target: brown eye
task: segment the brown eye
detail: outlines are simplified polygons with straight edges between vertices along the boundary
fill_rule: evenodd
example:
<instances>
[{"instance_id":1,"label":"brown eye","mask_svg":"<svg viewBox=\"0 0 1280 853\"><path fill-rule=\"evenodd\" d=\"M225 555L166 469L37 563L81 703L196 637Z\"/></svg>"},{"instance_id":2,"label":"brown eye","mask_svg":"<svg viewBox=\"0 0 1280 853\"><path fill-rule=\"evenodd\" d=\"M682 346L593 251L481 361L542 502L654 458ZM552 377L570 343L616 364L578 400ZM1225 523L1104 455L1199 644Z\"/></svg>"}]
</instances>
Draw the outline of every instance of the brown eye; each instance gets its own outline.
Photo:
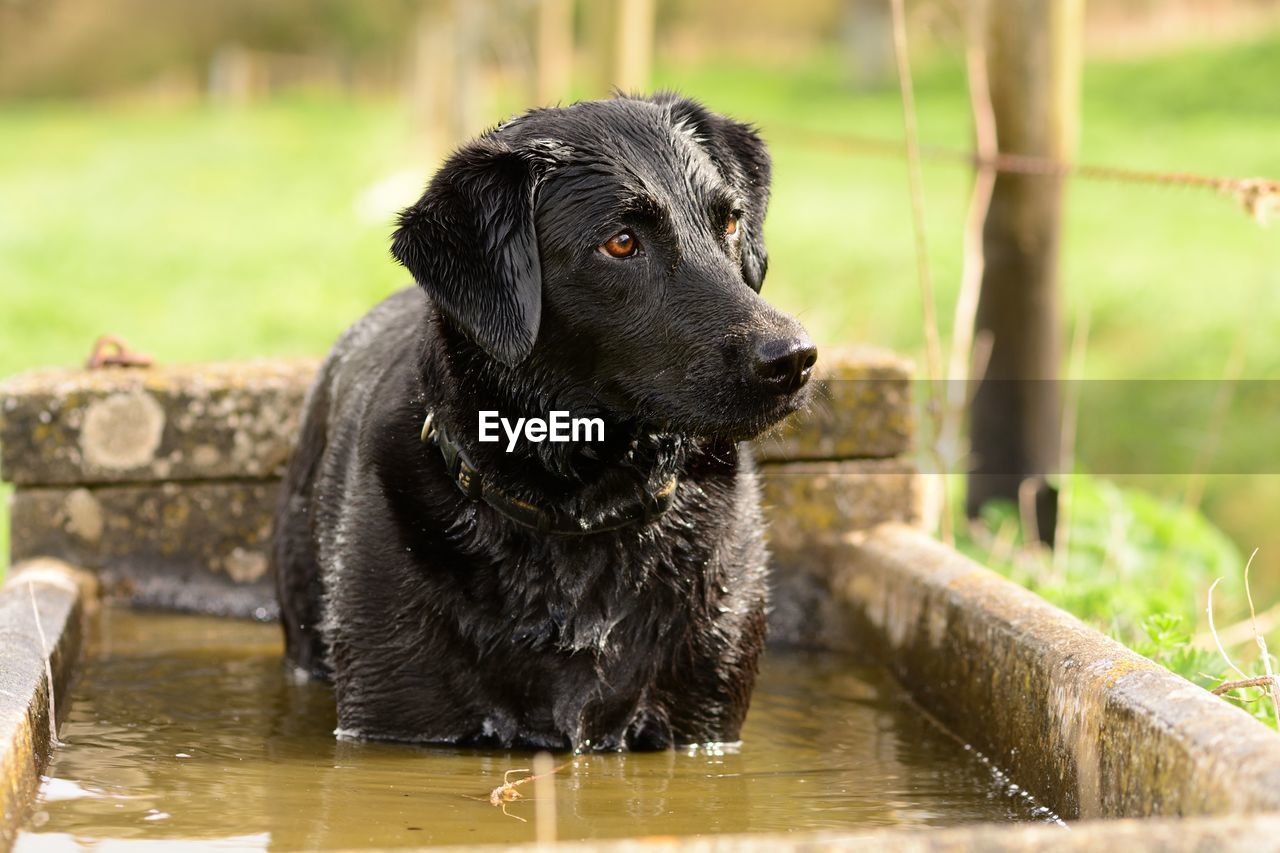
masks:
<instances>
[{"instance_id":1,"label":"brown eye","mask_svg":"<svg viewBox=\"0 0 1280 853\"><path fill-rule=\"evenodd\" d=\"M732 236L737 232L740 214L736 212L730 214L729 218L727 220L724 229L725 236Z\"/></svg>"},{"instance_id":2,"label":"brown eye","mask_svg":"<svg viewBox=\"0 0 1280 853\"><path fill-rule=\"evenodd\" d=\"M634 254L638 245L636 238L629 232L624 231L616 234L603 244L600 248L607 254L615 258L626 258Z\"/></svg>"}]
</instances>

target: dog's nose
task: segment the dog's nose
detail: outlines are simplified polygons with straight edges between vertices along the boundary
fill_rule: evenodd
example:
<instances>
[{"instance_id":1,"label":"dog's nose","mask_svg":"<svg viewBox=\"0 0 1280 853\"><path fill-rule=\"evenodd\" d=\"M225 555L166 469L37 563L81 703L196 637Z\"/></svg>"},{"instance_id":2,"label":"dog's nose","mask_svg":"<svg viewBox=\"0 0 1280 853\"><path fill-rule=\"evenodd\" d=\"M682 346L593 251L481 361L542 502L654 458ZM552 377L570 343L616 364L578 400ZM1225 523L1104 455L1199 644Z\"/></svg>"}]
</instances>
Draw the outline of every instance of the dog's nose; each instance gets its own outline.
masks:
<instances>
[{"instance_id":1,"label":"dog's nose","mask_svg":"<svg viewBox=\"0 0 1280 853\"><path fill-rule=\"evenodd\" d=\"M757 376L769 391L779 394L788 394L796 392L808 382L817 358L817 349L807 337L790 337L764 341L756 346L754 369Z\"/></svg>"}]
</instances>

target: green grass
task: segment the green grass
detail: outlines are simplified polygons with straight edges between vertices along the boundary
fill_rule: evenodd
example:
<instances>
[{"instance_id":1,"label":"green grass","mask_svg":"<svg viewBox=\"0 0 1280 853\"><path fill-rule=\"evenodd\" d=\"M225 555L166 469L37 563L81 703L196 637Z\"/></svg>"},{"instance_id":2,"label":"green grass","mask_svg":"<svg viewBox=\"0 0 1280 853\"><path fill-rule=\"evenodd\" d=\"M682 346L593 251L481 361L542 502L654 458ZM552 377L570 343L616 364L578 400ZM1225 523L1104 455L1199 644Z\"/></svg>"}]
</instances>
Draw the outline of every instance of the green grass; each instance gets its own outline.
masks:
<instances>
[{"instance_id":1,"label":"green grass","mask_svg":"<svg viewBox=\"0 0 1280 853\"><path fill-rule=\"evenodd\" d=\"M112 330L168 361L321 351L366 306L407 279L386 255L389 222L361 222L353 207L367 186L415 161L408 121L394 102L337 100L316 96L266 103L241 111L107 108L72 104L0 107L0 275L5 297L0 322L0 375L47 363L77 363L97 333ZM897 159L836 154L806 140L806 131L898 137L901 118L895 93L857 94L843 87L836 62L819 58L794 69L755 68L739 63L661 69L656 82L690 92L718 108L758 123L774 139L775 193L768 226L772 263L766 294L803 317L820 339L869 341L916 353L921 339L904 165ZM1239 327L1280 315L1280 231L1257 228L1230 201L1199 191L1074 182L1070 190L1063 258L1068 311L1087 306L1094 317L1089 373L1099 376L1216 377ZM1086 78L1081 158L1087 162L1236 174L1280 175L1279 37L1254 46L1196 51L1137 63L1092 65ZM930 164L925 170L931 257L943 318L950 314L960 262L960 229L970 178L963 168ZM963 79L954 65L941 63L919 72L919 110L924 140L963 146L969 133ZM1259 333L1248 340L1249 373L1267 376L1280 369L1280 341Z\"/></svg>"},{"instance_id":2,"label":"green grass","mask_svg":"<svg viewBox=\"0 0 1280 853\"><path fill-rule=\"evenodd\" d=\"M287 98L236 111L197 107L160 109L64 103L0 106L0 376L44 364L80 364L98 333L116 333L164 362L318 353L371 304L408 280L387 254L390 215L371 221L357 214L356 203L369 186L418 160L408 120L398 102L308 95ZM897 93L849 91L834 58L818 56L791 67L762 67L731 60L659 68L656 84L675 87L761 127L775 157L775 191L768 226L772 266L764 294L802 319L821 342L860 341L889 346L919 358L922 337L904 164L899 159L836 153L817 143L823 133L855 133L894 139L902 132ZM1070 185L1063 246L1063 283L1067 318L1087 309L1092 319L1087 375L1098 377L1218 377L1240 330L1246 329L1247 376L1270 377L1280 371L1280 338L1269 331L1280 316L1280 228L1259 229L1231 201L1200 191L1077 181ZM1203 48L1138 61L1093 63L1085 75L1081 146L1082 162L1217 174L1280 176L1280 41L1280 34L1243 46ZM942 317L949 322L960 268L961 226L971 179L964 169L929 163L924 170L930 255ZM1274 522L1280 490L1273 477L1214 481L1206 498L1207 513L1243 545L1280 546ZM942 59L918 70L919 125L925 142L964 147L970 134L966 96L958 63ZM1180 478L1154 486L1177 491Z\"/></svg>"},{"instance_id":3,"label":"green grass","mask_svg":"<svg viewBox=\"0 0 1280 853\"><path fill-rule=\"evenodd\" d=\"M1040 547L1026 547L1016 508L1008 504L989 504L976 524L961 527L958 548L1057 605L1081 617L1142 654L1208 690L1240 676L1209 642L1194 643L1192 634L1205 633L1208 592L1217 582L1214 598L1215 623L1219 630L1247 616L1243 558L1238 548L1199 512L1158 498L1143 490L1122 488L1108 481L1080 474L1068 481L1073 503L1066 560ZM1276 727L1277 713L1260 687L1236 689L1232 698L1261 721ZM1264 666L1252 641L1229 651L1248 675L1264 675Z\"/></svg>"},{"instance_id":4,"label":"green grass","mask_svg":"<svg viewBox=\"0 0 1280 853\"><path fill-rule=\"evenodd\" d=\"M114 332L163 361L234 358L321 351L351 319L405 279L387 258L387 223L359 223L352 207L358 191L404 159L406 143L398 113L389 105L294 100L237 113L200 110L153 112L58 106L0 111L0 197L0 279L5 285L0 374L44 364L74 364L82 361L98 333Z\"/></svg>"}]
</instances>

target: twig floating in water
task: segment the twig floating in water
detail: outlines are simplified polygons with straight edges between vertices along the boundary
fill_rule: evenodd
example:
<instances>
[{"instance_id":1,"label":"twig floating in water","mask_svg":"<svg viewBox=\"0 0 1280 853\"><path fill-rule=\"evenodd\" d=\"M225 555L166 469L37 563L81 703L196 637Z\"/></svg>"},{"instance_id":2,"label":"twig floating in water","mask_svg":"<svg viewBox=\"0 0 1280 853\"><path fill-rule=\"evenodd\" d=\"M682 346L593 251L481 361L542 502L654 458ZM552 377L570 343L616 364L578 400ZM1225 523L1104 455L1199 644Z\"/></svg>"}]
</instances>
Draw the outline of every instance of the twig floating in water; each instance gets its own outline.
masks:
<instances>
[{"instance_id":1,"label":"twig floating in water","mask_svg":"<svg viewBox=\"0 0 1280 853\"><path fill-rule=\"evenodd\" d=\"M549 777L571 765L574 762L570 761L544 772L534 775L529 768L520 768L507 770L504 774L504 780L503 784L494 788L489 795L489 801L491 805L501 808L504 815L514 818L523 822L528 822L523 818L509 813L506 808L507 804L524 797L517 789L518 786L543 778ZM511 782L510 775L514 773L530 773L532 774Z\"/></svg>"}]
</instances>

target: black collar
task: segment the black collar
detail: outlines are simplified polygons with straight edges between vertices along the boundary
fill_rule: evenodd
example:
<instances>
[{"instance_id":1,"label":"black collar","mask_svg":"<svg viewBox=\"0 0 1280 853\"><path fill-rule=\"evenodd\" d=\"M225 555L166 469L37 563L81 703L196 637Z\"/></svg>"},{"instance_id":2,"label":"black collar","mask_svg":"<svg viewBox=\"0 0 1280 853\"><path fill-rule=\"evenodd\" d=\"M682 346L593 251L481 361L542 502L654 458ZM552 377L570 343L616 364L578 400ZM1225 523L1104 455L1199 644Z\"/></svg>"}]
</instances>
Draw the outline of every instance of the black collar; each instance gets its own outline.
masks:
<instances>
[{"instance_id":1,"label":"black collar","mask_svg":"<svg viewBox=\"0 0 1280 853\"><path fill-rule=\"evenodd\" d=\"M429 412L425 418L421 434L422 443L433 443L439 448L448 474L462 493L469 499L482 501L516 524L544 533L567 535L584 535L615 530L635 524L647 524L657 519L672 505L678 478L674 474L657 492L646 491L632 502L623 506L599 521L591 522L554 507L542 508L504 493L485 478L473 465L463 449L449 437L443 426L434 422L434 414Z\"/></svg>"}]
</instances>

